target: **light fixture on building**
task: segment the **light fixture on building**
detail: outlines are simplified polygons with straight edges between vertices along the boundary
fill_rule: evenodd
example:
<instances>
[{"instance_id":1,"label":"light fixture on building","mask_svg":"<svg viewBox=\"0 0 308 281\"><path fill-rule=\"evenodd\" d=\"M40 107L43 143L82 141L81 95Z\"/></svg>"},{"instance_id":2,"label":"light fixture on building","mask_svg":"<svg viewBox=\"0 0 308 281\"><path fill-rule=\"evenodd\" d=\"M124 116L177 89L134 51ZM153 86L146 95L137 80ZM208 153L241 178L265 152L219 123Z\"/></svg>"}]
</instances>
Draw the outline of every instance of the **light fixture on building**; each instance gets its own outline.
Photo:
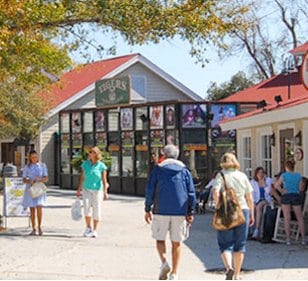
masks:
<instances>
[{"instance_id":1,"label":"light fixture on building","mask_svg":"<svg viewBox=\"0 0 308 281\"><path fill-rule=\"evenodd\" d=\"M265 100L261 100L263 101L258 102L257 107L258 109L263 108L263 109L267 106L267 102Z\"/></svg>"},{"instance_id":2,"label":"light fixture on building","mask_svg":"<svg viewBox=\"0 0 308 281\"><path fill-rule=\"evenodd\" d=\"M301 146L302 144L302 134L300 130L295 136L295 143L297 146Z\"/></svg>"},{"instance_id":3,"label":"light fixture on building","mask_svg":"<svg viewBox=\"0 0 308 281\"><path fill-rule=\"evenodd\" d=\"M275 102L276 100L277 105L279 105L279 104L282 100L281 96L279 95L278 95L274 97Z\"/></svg>"},{"instance_id":4,"label":"light fixture on building","mask_svg":"<svg viewBox=\"0 0 308 281\"><path fill-rule=\"evenodd\" d=\"M271 137L270 135L270 142L271 146L275 146L275 133L272 133Z\"/></svg>"}]
</instances>

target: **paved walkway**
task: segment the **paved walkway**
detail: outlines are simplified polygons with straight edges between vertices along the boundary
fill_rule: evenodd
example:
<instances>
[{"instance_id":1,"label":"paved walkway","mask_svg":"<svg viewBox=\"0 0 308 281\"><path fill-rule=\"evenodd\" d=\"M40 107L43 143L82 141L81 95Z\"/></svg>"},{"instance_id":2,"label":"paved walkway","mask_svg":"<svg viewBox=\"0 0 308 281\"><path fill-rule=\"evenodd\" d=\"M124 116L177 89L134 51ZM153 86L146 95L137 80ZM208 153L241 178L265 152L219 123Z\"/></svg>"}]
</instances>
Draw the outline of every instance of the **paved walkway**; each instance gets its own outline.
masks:
<instances>
[{"instance_id":1,"label":"paved walkway","mask_svg":"<svg viewBox=\"0 0 308 281\"><path fill-rule=\"evenodd\" d=\"M44 211L44 236L40 237L29 236L28 220L24 218L9 218L8 223L8 228L6 232L0 232L0 279L153 279L157 278L160 264L151 235L150 226L143 221L143 198L110 195L110 200L104 202L103 210L105 218L99 228L99 235L98 239L90 238L82 238L85 223L72 221L70 217L70 207L74 200L74 192L53 189L48 191L48 206ZM243 279L308 279L308 247L299 245L263 244L249 240L247 253L244 264ZM191 236L183 246L182 257L179 278L188 280L215 279L224 280L224 275L219 271L222 267L217 246L215 232L210 226L211 214L197 215L191 231ZM0 202L0 210L2 210L2 196Z\"/></svg>"}]
</instances>

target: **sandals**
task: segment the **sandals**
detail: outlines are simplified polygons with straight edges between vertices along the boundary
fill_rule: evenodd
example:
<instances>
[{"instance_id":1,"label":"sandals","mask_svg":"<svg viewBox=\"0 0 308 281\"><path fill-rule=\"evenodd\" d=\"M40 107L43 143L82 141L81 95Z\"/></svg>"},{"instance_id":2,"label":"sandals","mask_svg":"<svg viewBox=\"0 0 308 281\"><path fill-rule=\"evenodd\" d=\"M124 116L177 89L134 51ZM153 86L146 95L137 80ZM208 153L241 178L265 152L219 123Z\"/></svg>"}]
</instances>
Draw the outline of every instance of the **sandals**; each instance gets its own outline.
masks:
<instances>
[{"instance_id":1,"label":"sandals","mask_svg":"<svg viewBox=\"0 0 308 281\"><path fill-rule=\"evenodd\" d=\"M33 229L29 235L31 236L35 236L37 233L36 234L36 229ZM41 236L43 235L43 232L39 227L38 231L38 235Z\"/></svg>"},{"instance_id":2,"label":"sandals","mask_svg":"<svg viewBox=\"0 0 308 281\"><path fill-rule=\"evenodd\" d=\"M234 270L230 268L231 269L228 269L227 273L226 271L226 276L225 280L232 280L233 279L234 271Z\"/></svg>"}]
</instances>

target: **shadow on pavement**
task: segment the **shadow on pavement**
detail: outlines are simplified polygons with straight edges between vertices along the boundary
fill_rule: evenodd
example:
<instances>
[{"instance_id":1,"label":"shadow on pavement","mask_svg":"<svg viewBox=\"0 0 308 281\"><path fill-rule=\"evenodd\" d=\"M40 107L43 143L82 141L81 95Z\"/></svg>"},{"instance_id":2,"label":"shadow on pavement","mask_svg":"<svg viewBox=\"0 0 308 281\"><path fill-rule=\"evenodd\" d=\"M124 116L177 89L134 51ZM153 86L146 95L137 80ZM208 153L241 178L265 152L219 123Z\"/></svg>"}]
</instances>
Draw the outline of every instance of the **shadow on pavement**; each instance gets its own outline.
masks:
<instances>
[{"instance_id":1,"label":"shadow on pavement","mask_svg":"<svg viewBox=\"0 0 308 281\"><path fill-rule=\"evenodd\" d=\"M299 243L289 246L280 243L264 244L257 241L253 241L249 240L246 245L247 249L243 266L243 272L251 272L255 270L291 268L307 268L308 252L308 247L300 245ZM216 273L223 272L223 265L221 260L216 238L216 231L211 226L212 213L207 213L204 215L196 215L190 234L189 239L185 243L203 263L205 267L205 271Z\"/></svg>"}]
</instances>

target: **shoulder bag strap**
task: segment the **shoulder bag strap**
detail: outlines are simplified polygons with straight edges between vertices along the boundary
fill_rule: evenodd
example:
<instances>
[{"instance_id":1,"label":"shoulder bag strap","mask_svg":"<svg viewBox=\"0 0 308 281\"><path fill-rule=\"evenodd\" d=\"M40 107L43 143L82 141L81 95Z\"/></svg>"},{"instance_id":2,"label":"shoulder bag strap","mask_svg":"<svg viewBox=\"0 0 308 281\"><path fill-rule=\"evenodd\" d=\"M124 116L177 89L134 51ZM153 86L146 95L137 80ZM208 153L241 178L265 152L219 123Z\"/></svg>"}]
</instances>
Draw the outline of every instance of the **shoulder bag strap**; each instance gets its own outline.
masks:
<instances>
[{"instance_id":1,"label":"shoulder bag strap","mask_svg":"<svg viewBox=\"0 0 308 281\"><path fill-rule=\"evenodd\" d=\"M225 177L223 172L220 172L220 173L222 177L224 182L224 186L227 191L228 188Z\"/></svg>"}]
</instances>

